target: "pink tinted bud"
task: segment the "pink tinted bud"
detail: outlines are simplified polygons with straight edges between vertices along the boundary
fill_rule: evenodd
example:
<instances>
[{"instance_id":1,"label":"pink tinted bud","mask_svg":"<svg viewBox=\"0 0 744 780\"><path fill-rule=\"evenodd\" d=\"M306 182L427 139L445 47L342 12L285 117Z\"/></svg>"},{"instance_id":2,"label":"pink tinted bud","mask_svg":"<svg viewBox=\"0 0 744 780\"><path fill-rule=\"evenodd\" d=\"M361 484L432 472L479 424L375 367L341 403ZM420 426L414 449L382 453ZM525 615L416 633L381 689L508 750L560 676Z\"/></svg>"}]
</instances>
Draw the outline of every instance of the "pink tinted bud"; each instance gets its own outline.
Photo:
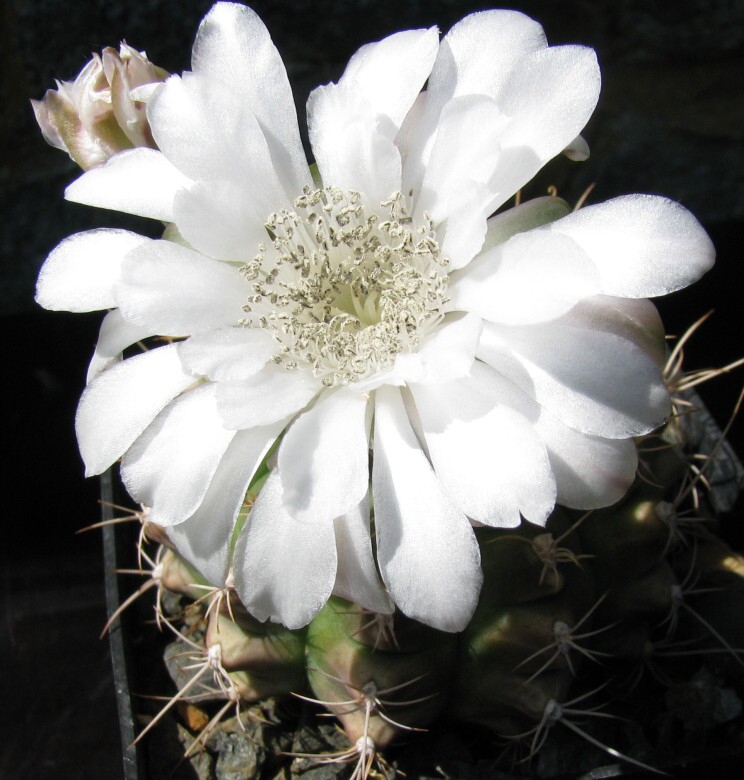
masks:
<instances>
[{"instance_id":1,"label":"pink tinted bud","mask_svg":"<svg viewBox=\"0 0 744 780\"><path fill-rule=\"evenodd\" d=\"M149 62L146 55L122 43L118 54L114 48L106 48L101 55L94 54L73 82L57 82L57 90L48 90L42 101L32 101L37 121L47 142L64 151L85 170L102 165L114 154L135 146L155 146L146 116L147 85L155 85L165 80L169 73Z\"/></svg>"}]
</instances>

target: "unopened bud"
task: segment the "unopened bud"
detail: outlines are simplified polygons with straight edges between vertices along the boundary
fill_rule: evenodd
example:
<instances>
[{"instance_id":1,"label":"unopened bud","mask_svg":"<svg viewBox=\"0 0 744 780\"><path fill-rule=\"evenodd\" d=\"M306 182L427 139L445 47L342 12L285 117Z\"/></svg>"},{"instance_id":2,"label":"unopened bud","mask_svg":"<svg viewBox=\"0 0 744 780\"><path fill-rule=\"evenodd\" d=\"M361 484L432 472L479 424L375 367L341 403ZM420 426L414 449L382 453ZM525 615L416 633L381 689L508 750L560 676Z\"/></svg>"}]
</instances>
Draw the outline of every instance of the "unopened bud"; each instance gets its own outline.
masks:
<instances>
[{"instance_id":1,"label":"unopened bud","mask_svg":"<svg viewBox=\"0 0 744 780\"><path fill-rule=\"evenodd\" d=\"M57 82L57 89L49 90L41 101L32 101L37 121L47 142L64 151L85 170L102 165L117 152L137 146L155 147L146 116L146 103L155 86L167 78L168 73L150 62L145 55L122 43L119 52L112 48L107 48L99 55L95 53L73 82Z\"/></svg>"}]
</instances>

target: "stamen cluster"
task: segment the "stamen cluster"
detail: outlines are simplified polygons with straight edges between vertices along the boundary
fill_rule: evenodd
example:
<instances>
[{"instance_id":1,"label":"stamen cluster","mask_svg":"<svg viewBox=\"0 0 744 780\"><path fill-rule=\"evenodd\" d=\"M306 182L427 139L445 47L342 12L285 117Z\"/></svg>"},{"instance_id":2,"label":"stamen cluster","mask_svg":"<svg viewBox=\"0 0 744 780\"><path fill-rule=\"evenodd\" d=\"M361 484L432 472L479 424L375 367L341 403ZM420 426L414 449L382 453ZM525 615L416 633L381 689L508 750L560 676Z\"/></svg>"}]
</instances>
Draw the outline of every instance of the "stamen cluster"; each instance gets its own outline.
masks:
<instances>
[{"instance_id":1,"label":"stamen cluster","mask_svg":"<svg viewBox=\"0 0 744 780\"><path fill-rule=\"evenodd\" d=\"M271 329L280 347L273 360L291 369L309 365L326 386L350 383L391 366L397 354L414 350L423 336L442 319L447 287L447 259L442 256L430 220L417 227L410 215L403 195L399 191L371 210L360 192L345 192L329 186L314 190L306 187L294 204L295 211L285 210L271 214L265 227L272 239L271 252L263 244L255 258L240 270L252 288L240 325Z\"/></svg>"}]
</instances>

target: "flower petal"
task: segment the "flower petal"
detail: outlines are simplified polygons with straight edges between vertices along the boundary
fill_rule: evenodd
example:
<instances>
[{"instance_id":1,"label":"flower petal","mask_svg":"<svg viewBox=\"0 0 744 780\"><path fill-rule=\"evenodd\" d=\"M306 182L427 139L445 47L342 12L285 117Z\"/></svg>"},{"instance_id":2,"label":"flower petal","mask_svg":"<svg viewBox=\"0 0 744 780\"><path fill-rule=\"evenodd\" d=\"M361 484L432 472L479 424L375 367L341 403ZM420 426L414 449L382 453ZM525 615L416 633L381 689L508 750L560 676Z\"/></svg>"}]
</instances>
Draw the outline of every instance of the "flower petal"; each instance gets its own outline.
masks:
<instances>
[{"instance_id":1,"label":"flower petal","mask_svg":"<svg viewBox=\"0 0 744 780\"><path fill-rule=\"evenodd\" d=\"M310 141L323 182L343 190L353 190L363 193L369 205L376 206L401 189L401 166L400 155L394 143L396 128L388 117L374 114L372 108L351 85L331 85L316 88L310 95L307 106Z\"/></svg>"},{"instance_id":2,"label":"flower petal","mask_svg":"<svg viewBox=\"0 0 744 780\"><path fill-rule=\"evenodd\" d=\"M163 154L190 179L201 182L220 180L242 185L242 190L259 204L263 219L286 199L272 162L267 141L249 105L242 101L236 101L236 96L226 84L213 78L187 73L184 77L172 76L147 107L154 138Z\"/></svg>"},{"instance_id":3,"label":"flower petal","mask_svg":"<svg viewBox=\"0 0 744 780\"><path fill-rule=\"evenodd\" d=\"M514 69L527 53L547 47L545 35L539 24L523 14L513 11L493 10L470 14L455 25L443 39L427 87L427 99L416 133L409 139L404 186L406 191L410 188L418 191L433 146L441 111L451 99L464 95L485 95L496 99Z\"/></svg>"},{"instance_id":4,"label":"flower petal","mask_svg":"<svg viewBox=\"0 0 744 780\"><path fill-rule=\"evenodd\" d=\"M105 165L88 171L66 188L65 199L76 203L114 210L169 222L173 220L173 203L176 193L181 189L189 186L190 180L178 171L161 152L144 147L140 147L119 153L108 160Z\"/></svg>"},{"instance_id":5,"label":"flower petal","mask_svg":"<svg viewBox=\"0 0 744 780\"><path fill-rule=\"evenodd\" d=\"M500 156L500 138L509 119L502 113L494 100L484 95L467 95L452 100L441 111L436 138L421 186L420 195L416 208L419 213L428 212L435 224L446 220L449 210L449 203L457 194L464 183L477 182L482 184L489 180Z\"/></svg>"},{"instance_id":6,"label":"flower petal","mask_svg":"<svg viewBox=\"0 0 744 780\"><path fill-rule=\"evenodd\" d=\"M482 323L479 317L470 314L442 324L432 335L425 339L417 351L398 355L394 367L396 376L406 382L431 383L449 382L468 374L475 358L475 353L482 330Z\"/></svg>"},{"instance_id":7,"label":"flower petal","mask_svg":"<svg viewBox=\"0 0 744 780\"><path fill-rule=\"evenodd\" d=\"M276 342L270 332L255 328L234 327L215 330L193 336L180 345L180 356L186 368L196 374L219 382L243 380L255 375L267 362L277 350Z\"/></svg>"},{"instance_id":8,"label":"flower petal","mask_svg":"<svg viewBox=\"0 0 744 780\"><path fill-rule=\"evenodd\" d=\"M235 546L234 567L235 586L242 602L257 619L280 622L290 629L297 629L306 625L325 604L332 592L337 568L337 557L333 521L321 523L301 523L289 516L284 508L280 478L274 471L269 476L260 493Z\"/></svg>"},{"instance_id":9,"label":"flower petal","mask_svg":"<svg viewBox=\"0 0 744 780\"><path fill-rule=\"evenodd\" d=\"M565 323L561 320L531 326L508 328L491 325L484 326L484 343L491 341L505 343L526 371L533 385L536 400L569 426L581 432L611 438L625 438L647 433L662 423L670 411L670 401L658 364L645 350L623 335Z\"/></svg>"},{"instance_id":10,"label":"flower petal","mask_svg":"<svg viewBox=\"0 0 744 780\"><path fill-rule=\"evenodd\" d=\"M194 377L184 369L178 356L177 345L167 345L128 359L104 372L89 384L80 400L75 421L79 447L86 466L86 476L100 474L125 452L162 409L177 395L194 383Z\"/></svg>"},{"instance_id":11,"label":"flower petal","mask_svg":"<svg viewBox=\"0 0 744 780\"><path fill-rule=\"evenodd\" d=\"M118 309L114 309L105 316L100 328L98 341L89 367L85 383L89 383L121 357L123 350L141 340L154 335L149 328L133 325L124 319Z\"/></svg>"},{"instance_id":12,"label":"flower petal","mask_svg":"<svg viewBox=\"0 0 744 780\"><path fill-rule=\"evenodd\" d=\"M137 439L123 457L121 468L122 480L131 496L138 502L151 507L150 516L153 522L165 527L182 522L190 517L203 501L213 476L235 433L222 427L215 404L216 385L208 383L183 394L169 404Z\"/></svg>"},{"instance_id":13,"label":"flower petal","mask_svg":"<svg viewBox=\"0 0 744 780\"><path fill-rule=\"evenodd\" d=\"M113 288L120 275L121 264L125 256L134 248L151 240L126 230L110 229L97 229L74 234L63 240L50 254L41 269L37 283L36 301L46 309L82 312L115 307Z\"/></svg>"},{"instance_id":14,"label":"flower petal","mask_svg":"<svg viewBox=\"0 0 744 780\"><path fill-rule=\"evenodd\" d=\"M444 238L441 245L442 253L450 262L450 266L454 271L466 266L481 249L486 235L488 210L484 205L488 201L486 186L476 182L465 182L449 201L447 207L447 219L444 231Z\"/></svg>"},{"instance_id":15,"label":"flower petal","mask_svg":"<svg viewBox=\"0 0 744 780\"><path fill-rule=\"evenodd\" d=\"M557 501L564 506L580 509L593 509L611 505L623 497L635 479L638 460L635 444L632 439L606 439L577 432L543 409L535 430L545 443L557 486Z\"/></svg>"},{"instance_id":16,"label":"flower petal","mask_svg":"<svg viewBox=\"0 0 744 780\"><path fill-rule=\"evenodd\" d=\"M503 147L528 147L534 150L542 164L559 153L571 143L584 127L594 110L599 96L601 78L595 52L590 48L579 46L556 46L530 52L521 61L499 94L499 105L502 111L513 119L506 128L502 140ZM529 180L536 171L532 171L523 183Z\"/></svg>"},{"instance_id":17,"label":"flower petal","mask_svg":"<svg viewBox=\"0 0 744 780\"><path fill-rule=\"evenodd\" d=\"M422 183L422 209L431 212L436 221L442 203L446 203L453 181L438 188L436 184L440 169L462 181L473 180L486 185L487 198L482 205L487 214L494 211L535 175L542 165L565 148L585 125L596 105L599 93L600 79L596 56L591 49L575 46L560 46L523 52L519 65L500 85L496 94L460 94L441 106L435 139L428 142L427 164ZM407 161L405 183L407 188L415 184ZM430 83L427 109L436 102ZM442 190L434 205L429 203L437 189Z\"/></svg>"},{"instance_id":18,"label":"flower petal","mask_svg":"<svg viewBox=\"0 0 744 780\"><path fill-rule=\"evenodd\" d=\"M233 429L242 429L266 425L290 417L307 405L323 386L310 372L288 370L269 361L260 371L241 381L221 381L218 386L217 397L217 406L224 426Z\"/></svg>"},{"instance_id":19,"label":"flower petal","mask_svg":"<svg viewBox=\"0 0 744 780\"><path fill-rule=\"evenodd\" d=\"M488 219L487 224L487 233L481 252L484 253L488 250L506 241L513 236L555 221L569 214L571 210L569 204L561 198L548 196L531 199L516 206L499 213Z\"/></svg>"},{"instance_id":20,"label":"flower petal","mask_svg":"<svg viewBox=\"0 0 744 780\"><path fill-rule=\"evenodd\" d=\"M341 388L321 395L313 406L296 419L285 435L278 452L277 469L283 488L284 510L299 522L325 522L352 511L367 492L369 479L368 430L366 419L368 400L366 395Z\"/></svg>"},{"instance_id":21,"label":"flower petal","mask_svg":"<svg viewBox=\"0 0 744 780\"><path fill-rule=\"evenodd\" d=\"M339 82L364 96L374 115L385 115L391 119L395 127L399 128L431 72L439 47L439 38L437 28L433 27L428 29L408 30L393 34L378 42L362 46L351 58Z\"/></svg>"},{"instance_id":22,"label":"flower petal","mask_svg":"<svg viewBox=\"0 0 744 780\"><path fill-rule=\"evenodd\" d=\"M221 588L225 583L230 565L231 537L237 516L243 505L247 489L257 469L281 430L281 424L236 432L224 454L199 507L190 518L183 522L168 528L167 535L181 555L193 565L211 583Z\"/></svg>"},{"instance_id":23,"label":"flower petal","mask_svg":"<svg viewBox=\"0 0 744 780\"><path fill-rule=\"evenodd\" d=\"M564 155L573 161L582 162L587 160L590 156L590 149L586 140L579 134L563 151Z\"/></svg>"},{"instance_id":24,"label":"flower petal","mask_svg":"<svg viewBox=\"0 0 744 780\"><path fill-rule=\"evenodd\" d=\"M447 493L465 514L479 522L502 527L516 527L521 521L520 514L533 523L544 524L555 503L555 485L545 447L532 426L539 414L538 406L514 385L484 364L476 361L469 377L439 385L410 385L432 464Z\"/></svg>"},{"instance_id":25,"label":"flower petal","mask_svg":"<svg viewBox=\"0 0 744 780\"><path fill-rule=\"evenodd\" d=\"M338 567L333 592L336 595L375 613L389 614L394 611L394 604L382 585L379 578L374 560L370 530L370 497L366 495L354 510L336 519L334 523L338 561Z\"/></svg>"},{"instance_id":26,"label":"flower petal","mask_svg":"<svg viewBox=\"0 0 744 780\"><path fill-rule=\"evenodd\" d=\"M654 303L646 299L636 299L620 298L604 295L598 295L583 300L562 318L562 322L577 327L612 333L633 343L654 361L661 371L665 367L667 356L664 326Z\"/></svg>"},{"instance_id":27,"label":"flower petal","mask_svg":"<svg viewBox=\"0 0 744 780\"><path fill-rule=\"evenodd\" d=\"M520 12L508 10L490 10L470 14L453 26L442 41L439 53L431 75L428 90L433 102L438 102L441 108L449 99L466 94L481 94L497 97L511 77L514 70L519 68L524 58L532 52L545 49L547 44L544 32L540 24Z\"/></svg>"},{"instance_id":28,"label":"flower petal","mask_svg":"<svg viewBox=\"0 0 744 780\"><path fill-rule=\"evenodd\" d=\"M255 195L255 188L249 188L231 181L207 181L198 183L177 193L173 208L173 219L183 237L194 249L214 259L232 261L247 261L255 257L260 244L269 241L265 226L269 211Z\"/></svg>"},{"instance_id":29,"label":"flower petal","mask_svg":"<svg viewBox=\"0 0 744 780\"><path fill-rule=\"evenodd\" d=\"M467 266L450 285L449 291L454 309L475 312L488 321L513 325L519 325L552 320L567 312L581 299L592 296L600 291L599 276L594 265L575 242L546 229L537 229L515 235L505 242L482 254Z\"/></svg>"},{"instance_id":30,"label":"flower petal","mask_svg":"<svg viewBox=\"0 0 744 780\"><path fill-rule=\"evenodd\" d=\"M467 517L447 497L415 438L399 390L382 386L376 392L375 419L375 455L373 463L373 489L378 561L383 580L395 602L406 615L444 631L460 631L468 624L476 605L482 581L479 548Z\"/></svg>"},{"instance_id":31,"label":"flower petal","mask_svg":"<svg viewBox=\"0 0 744 780\"><path fill-rule=\"evenodd\" d=\"M121 279L115 290L115 298L125 317L133 323L149 327L162 335L181 336L235 324L244 316L243 307L250 289L237 268L222 262L210 259L188 248L170 241L158 240L141 246L130 252L122 266Z\"/></svg>"},{"instance_id":32,"label":"flower petal","mask_svg":"<svg viewBox=\"0 0 744 780\"><path fill-rule=\"evenodd\" d=\"M264 24L254 11L240 4L223 2L215 4L203 20L198 30L192 53L192 64L194 72L222 80L254 113L267 140L274 166L290 199L300 195L303 186L312 184L299 133L296 111L291 89L284 64Z\"/></svg>"},{"instance_id":33,"label":"flower petal","mask_svg":"<svg viewBox=\"0 0 744 780\"><path fill-rule=\"evenodd\" d=\"M660 197L648 195L627 195L600 204L582 208L551 225L553 231L568 236L583 249L597 267L601 276L602 292L612 295L633 298L642 298L663 295L688 286L713 266L716 251L709 237L694 216L680 204Z\"/></svg>"}]
</instances>

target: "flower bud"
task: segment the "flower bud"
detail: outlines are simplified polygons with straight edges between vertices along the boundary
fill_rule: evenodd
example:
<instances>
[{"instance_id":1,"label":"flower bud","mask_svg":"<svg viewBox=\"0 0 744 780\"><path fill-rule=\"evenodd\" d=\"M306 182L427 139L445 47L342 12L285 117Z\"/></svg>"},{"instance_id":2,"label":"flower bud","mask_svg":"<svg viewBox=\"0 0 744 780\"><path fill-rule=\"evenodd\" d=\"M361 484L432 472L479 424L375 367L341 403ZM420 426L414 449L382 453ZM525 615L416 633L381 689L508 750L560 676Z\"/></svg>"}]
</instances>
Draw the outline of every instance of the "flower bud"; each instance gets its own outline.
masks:
<instances>
[{"instance_id":1,"label":"flower bud","mask_svg":"<svg viewBox=\"0 0 744 780\"><path fill-rule=\"evenodd\" d=\"M137 146L155 147L145 112L146 102L152 91L152 86L166 80L168 73L150 62L145 55L122 43L118 54L114 48L106 48L100 55L95 53L73 82L57 82L57 90L48 90L42 100L32 102L37 121L47 142L64 151L85 170L102 165L117 152Z\"/></svg>"}]
</instances>

